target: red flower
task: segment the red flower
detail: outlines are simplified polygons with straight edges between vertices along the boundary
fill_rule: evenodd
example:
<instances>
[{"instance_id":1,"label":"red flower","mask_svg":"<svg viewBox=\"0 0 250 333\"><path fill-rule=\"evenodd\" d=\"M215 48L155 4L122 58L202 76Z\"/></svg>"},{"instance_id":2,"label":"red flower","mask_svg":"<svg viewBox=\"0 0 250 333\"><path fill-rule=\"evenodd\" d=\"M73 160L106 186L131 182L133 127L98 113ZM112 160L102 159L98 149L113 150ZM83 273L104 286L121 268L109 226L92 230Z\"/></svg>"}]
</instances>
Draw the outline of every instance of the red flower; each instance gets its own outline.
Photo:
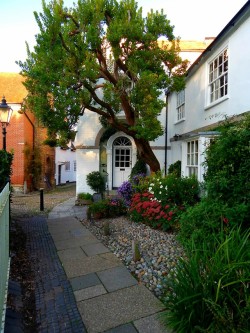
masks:
<instances>
[{"instance_id":1,"label":"red flower","mask_svg":"<svg viewBox=\"0 0 250 333\"><path fill-rule=\"evenodd\" d=\"M229 223L229 220L225 217L224 216L223 221L226 225L227 224Z\"/></svg>"}]
</instances>

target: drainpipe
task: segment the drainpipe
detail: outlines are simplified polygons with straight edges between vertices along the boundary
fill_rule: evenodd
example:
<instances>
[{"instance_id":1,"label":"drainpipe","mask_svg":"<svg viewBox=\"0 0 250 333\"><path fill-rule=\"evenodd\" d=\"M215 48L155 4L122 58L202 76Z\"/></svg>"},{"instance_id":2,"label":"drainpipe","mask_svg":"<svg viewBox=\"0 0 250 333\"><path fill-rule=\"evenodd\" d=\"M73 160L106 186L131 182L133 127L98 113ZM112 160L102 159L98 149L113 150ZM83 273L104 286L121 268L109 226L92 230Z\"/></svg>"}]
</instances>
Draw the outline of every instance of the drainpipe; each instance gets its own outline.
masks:
<instances>
[{"instance_id":1,"label":"drainpipe","mask_svg":"<svg viewBox=\"0 0 250 333\"><path fill-rule=\"evenodd\" d=\"M167 171L167 163L168 159L167 152L168 136L168 101L169 93L168 89L165 90L166 102L166 109L165 126L165 151L164 168L164 173L166 177Z\"/></svg>"}]
</instances>

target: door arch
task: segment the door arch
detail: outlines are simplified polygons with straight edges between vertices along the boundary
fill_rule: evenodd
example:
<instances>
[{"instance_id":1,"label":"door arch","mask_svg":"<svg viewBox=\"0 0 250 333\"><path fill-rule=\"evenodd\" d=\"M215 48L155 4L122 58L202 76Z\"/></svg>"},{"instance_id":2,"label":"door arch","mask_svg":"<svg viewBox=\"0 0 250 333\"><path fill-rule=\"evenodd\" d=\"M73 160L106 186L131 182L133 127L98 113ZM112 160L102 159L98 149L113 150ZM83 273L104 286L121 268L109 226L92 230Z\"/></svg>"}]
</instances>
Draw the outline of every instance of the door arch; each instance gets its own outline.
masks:
<instances>
[{"instance_id":1,"label":"door arch","mask_svg":"<svg viewBox=\"0 0 250 333\"><path fill-rule=\"evenodd\" d=\"M136 161L136 147L133 139L122 132L117 132L108 139L106 148L107 156L107 163L108 181L108 185L110 189L114 189L119 187L124 181L128 180L129 176L134 165Z\"/></svg>"},{"instance_id":2,"label":"door arch","mask_svg":"<svg viewBox=\"0 0 250 333\"><path fill-rule=\"evenodd\" d=\"M118 188L124 181L128 180L132 167L132 144L129 138L123 136L119 136L121 137L116 138L113 143L113 149L112 153L113 159L113 188Z\"/></svg>"}]
</instances>

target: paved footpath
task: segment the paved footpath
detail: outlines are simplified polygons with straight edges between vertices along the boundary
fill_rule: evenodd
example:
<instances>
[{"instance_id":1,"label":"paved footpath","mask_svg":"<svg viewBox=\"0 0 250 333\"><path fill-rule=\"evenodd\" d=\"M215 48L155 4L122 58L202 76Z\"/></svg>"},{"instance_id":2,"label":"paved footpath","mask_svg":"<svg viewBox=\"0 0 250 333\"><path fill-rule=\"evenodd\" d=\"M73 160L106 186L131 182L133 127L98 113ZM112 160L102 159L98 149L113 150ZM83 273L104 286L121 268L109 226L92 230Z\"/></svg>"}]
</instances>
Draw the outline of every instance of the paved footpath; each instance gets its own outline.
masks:
<instances>
[{"instance_id":1,"label":"paved footpath","mask_svg":"<svg viewBox=\"0 0 250 333\"><path fill-rule=\"evenodd\" d=\"M86 218L86 208L81 206L74 206L74 198L73 198L54 208L48 218L48 227L54 241L58 255L61 261L68 279L72 287L78 309L87 332L92 333L104 332L109 333L170 333L160 323L159 316L164 310L163 304L143 285L138 283L119 259L106 247L81 223L81 219Z\"/></svg>"}]
</instances>

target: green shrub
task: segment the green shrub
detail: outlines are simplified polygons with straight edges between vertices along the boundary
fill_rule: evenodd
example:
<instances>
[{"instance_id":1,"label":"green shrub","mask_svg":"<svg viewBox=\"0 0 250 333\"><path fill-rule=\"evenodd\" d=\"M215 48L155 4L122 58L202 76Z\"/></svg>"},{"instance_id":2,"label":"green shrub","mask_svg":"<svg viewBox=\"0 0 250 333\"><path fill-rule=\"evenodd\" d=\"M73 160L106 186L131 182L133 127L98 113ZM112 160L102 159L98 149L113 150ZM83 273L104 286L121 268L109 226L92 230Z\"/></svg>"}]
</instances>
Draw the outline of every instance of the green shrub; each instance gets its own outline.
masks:
<instances>
[{"instance_id":1,"label":"green shrub","mask_svg":"<svg viewBox=\"0 0 250 333\"><path fill-rule=\"evenodd\" d=\"M93 196L89 193L79 193L77 197L79 198L77 199L86 200L91 200L92 201L93 200Z\"/></svg>"},{"instance_id":2,"label":"green shrub","mask_svg":"<svg viewBox=\"0 0 250 333\"><path fill-rule=\"evenodd\" d=\"M101 200L90 205L88 210L90 215L90 213L91 213L93 217L98 219L102 218L113 217L117 217L126 214L127 210L124 203L122 199L118 198L107 198L109 199Z\"/></svg>"},{"instance_id":3,"label":"green shrub","mask_svg":"<svg viewBox=\"0 0 250 333\"><path fill-rule=\"evenodd\" d=\"M13 153L6 152L5 150L0 150L0 191L5 186L6 182L10 181L10 178L12 173L12 169L11 167L13 159Z\"/></svg>"},{"instance_id":4,"label":"green shrub","mask_svg":"<svg viewBox=\"0 0 250 333\"><path fill-rule=\"evenodd\" d=\"M246 203L250 207L250 135L250 113L249 113L239 121L232 123L226 121L220 129L220 134L209 146L206 152L205 166L207 170L204 176L207 192L209 198L219 200L230 205L234 205L236 203Z\"/></svg>"},{"instance_id":5,"label":"green shrub","mask_svg":"<svg viewBox=\"0 0 250 333\"><path fill-rule=\"evenodd\" d=\"M236 228L227 235L222 233L217 238L215 247L209 246L206 242L202 243L193 242L192 250L188 254L188 259L181 259L178 264L172 277L165 281L165 294L163 301L166 306L167 311L164 317L167 326L173 328L176 332L185 333L189 332L226 333L230 332L241 333L245 333L250 331L250 299L249 295L250 279L250 252L249 231L242 234L241 228Z\"/></svg>"},{"instance_id":6,"label":"green shrub","mask_svg":"<svg viewBox=\"0 0 250 333\"><path fill-rule=\"evenodd\" d=\"M90 173L86 176L86 181L88 186L95 192L99 193L103 193L105 190L105 180L101 173L98 171L94 171Z\"/></svg>"},{"instance_id":7,"label":"green shrub","mask_svg":"<svg viewBox=\"0 0 250 333\"><path fill-rule=\"evenodd\" d=\"M198 243L204 242L209 243L213 242L214 237L223 229L227 231L231 230L234 226L240 225L243 230L248 228L249 224L244 220L249 212L248 208L245 203L234 205L236 206L231 207L218 201L214 201L204 198L201 202L192 207L190 207L180 215L179 223L180 227L178 238L185 247L189 246L191 237Z\"/></svg>"},{"instance_id":8,"label":"green shrub","mask_svg":"<svg viewBox=\"0 0 250 333\"><path fill-rule=\"evenodd\" d=\"M154 177L149 178L148 188L149 192L153 194L156 199L160 201L164 204L171 202L178 206L183 205L181 206L186 206L195 204L199 199L199 184L197 180L194 176L190 177L179 177L174 174L170 174L164 177L157 173Z\"/></svg>"},{"instance_id":9,"label":"green shrub","mask_svg":"<svg viewBox=\"0 0 250 333\"><path fill-rule=\"evenodd\" d=\"M146 164L142 159L138 158L138 159L133 167L131 171L130 177L129 177L131 181L135 175L136 176L140 174L146 175L147 173L147 166Z\"/></svg>"},{"instance_id":10,"label":"green shrub","mask_svg":"<svg viewBox=\"0 0 250 333\"><path fill-rule=\"evenodd\" d=\"M177 177L181 177L181 161L179 160L169 166L168 173L169 174L170 174L174 173Z\"/></svg>"}]
</instances>

